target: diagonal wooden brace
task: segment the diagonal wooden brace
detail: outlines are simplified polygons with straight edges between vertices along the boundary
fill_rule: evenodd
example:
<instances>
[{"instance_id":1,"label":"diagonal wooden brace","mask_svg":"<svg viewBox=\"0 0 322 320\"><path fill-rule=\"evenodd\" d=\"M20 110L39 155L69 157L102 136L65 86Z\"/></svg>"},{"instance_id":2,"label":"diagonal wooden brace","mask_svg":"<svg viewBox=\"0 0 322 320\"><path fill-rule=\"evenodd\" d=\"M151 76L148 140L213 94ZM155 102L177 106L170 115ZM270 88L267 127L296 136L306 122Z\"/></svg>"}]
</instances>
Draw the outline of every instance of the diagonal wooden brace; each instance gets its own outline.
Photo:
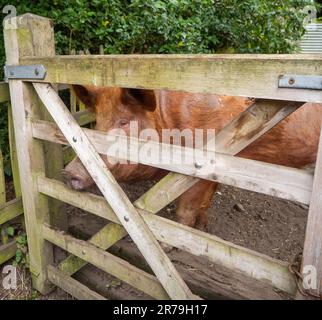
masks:
<instances>
[{"instance_id":1,"label":"diagonal wooden brace","mask_svg":"<svg viewBox=\"0 0 322 320\"><path fill-rule=\"evenodd\" d=\"M50 84L32 83L40 98L68 141L75 151L85 167L90 174L107 201L111 206L124 227L131 237L157 277L169 295L173 299L195 299L196 297L191 292L174 267L170 260L164 252L151 231L125 194L112 175L88 138Z\"/></svg>"}]
</instances>

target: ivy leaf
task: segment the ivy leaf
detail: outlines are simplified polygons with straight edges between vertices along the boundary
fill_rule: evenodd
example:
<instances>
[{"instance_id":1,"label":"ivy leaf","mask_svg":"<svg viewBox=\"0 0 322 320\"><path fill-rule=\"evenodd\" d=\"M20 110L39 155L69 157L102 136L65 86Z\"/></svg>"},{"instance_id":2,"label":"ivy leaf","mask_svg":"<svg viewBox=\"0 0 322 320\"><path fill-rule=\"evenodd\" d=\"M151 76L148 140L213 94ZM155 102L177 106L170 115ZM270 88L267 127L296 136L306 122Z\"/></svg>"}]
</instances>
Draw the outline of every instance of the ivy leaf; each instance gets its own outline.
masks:
<instances>
[{"instance_id":1,"label":"ivy leaf","mask_svg":"<svg viewBox=\"0 0 322 320\"><path fill-rule=\"evenodd\" d=\"M13 227L8 227L7 230L7 234L12 237L14 236L15 230Z\"/></svg>"}]
</instances>

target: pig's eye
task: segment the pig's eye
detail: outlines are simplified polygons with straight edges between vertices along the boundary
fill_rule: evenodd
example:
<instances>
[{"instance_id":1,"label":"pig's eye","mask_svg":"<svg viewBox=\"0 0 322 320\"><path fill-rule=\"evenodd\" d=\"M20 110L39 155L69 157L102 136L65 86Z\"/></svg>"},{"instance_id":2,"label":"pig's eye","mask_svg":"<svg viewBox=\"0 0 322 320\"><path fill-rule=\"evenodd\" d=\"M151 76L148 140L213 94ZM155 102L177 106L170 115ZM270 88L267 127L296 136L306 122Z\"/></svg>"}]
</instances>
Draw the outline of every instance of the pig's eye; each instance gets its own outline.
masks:
<instances>
[{"instance_id":1,"label":"pig's eye","mask_svg":"<svg viewBox=\"0 0 322 320\"><path fill-rule=\"evenodd\" d=\"M129 124L129 120L125 119L121 119L118 124L119 128L123 128L128 126Z\"/></svg>"}]
</instances>

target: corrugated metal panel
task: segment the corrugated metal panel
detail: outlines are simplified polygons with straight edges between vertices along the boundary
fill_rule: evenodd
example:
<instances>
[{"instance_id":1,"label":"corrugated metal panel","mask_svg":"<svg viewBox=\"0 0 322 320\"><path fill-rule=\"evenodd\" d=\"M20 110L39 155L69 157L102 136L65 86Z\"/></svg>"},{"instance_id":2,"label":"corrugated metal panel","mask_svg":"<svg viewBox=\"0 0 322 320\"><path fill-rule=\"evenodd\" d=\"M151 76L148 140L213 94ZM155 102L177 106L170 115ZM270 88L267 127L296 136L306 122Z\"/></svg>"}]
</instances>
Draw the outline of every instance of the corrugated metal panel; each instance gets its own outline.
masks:
<instances>
[{"instance_id":1,"label":"corrugated metal panel","mask_svg":"<svg viewBox=\"0 0 322 320\"><path fill-rule=\"evenodd\" d=\"M322 23L320 24L314 23L316 24L310 24L305 27L306 31L305 35L303 37L300 43L300 48L302 53L322 53Z\"/></svg>"}]
</instances>

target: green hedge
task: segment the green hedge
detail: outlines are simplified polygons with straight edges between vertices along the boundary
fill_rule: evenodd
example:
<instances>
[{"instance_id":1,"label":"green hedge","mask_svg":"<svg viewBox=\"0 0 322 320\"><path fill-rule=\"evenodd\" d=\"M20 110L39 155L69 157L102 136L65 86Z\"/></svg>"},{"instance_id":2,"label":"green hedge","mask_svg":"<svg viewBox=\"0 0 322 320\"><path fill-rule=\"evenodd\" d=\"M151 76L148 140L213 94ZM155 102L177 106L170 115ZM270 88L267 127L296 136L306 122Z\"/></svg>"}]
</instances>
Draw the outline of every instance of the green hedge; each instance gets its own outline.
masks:
<instances>
[{"instance_id":1,"label":"green hedge","mask_svg":"<svg viewBox=\"0 0 322 320\"><path fill-rule=\"evenodd\" d=\"M302 21L305 15L304 9L306 5L312 3L310 0L281 0L277 1L257 0L135 0L94 0L90 1L78 0L63 1L59 0L49 1L22 0L9 2L17 7L18 14L29 12L52 18L55 23L57 49L58 53L66 54L72 49L80 50L87 49L94 53L98 51L99 45L103 45L106 53L213 53L223 49L230 48L235 52L247 53L288 53L294 51L296 42L303 33ZM0 42L0 55L3 56L3 42L1 37ZM4 6L8 1L1 0Z\"/></svg>"},{"instance_id":2,"label":"green hedge","mask_svg":"<svg viewBox=\"0 0 322 320\"><path fill-rule=\"evenodd\" d=\"M292 53L296 48L296 42L302 35L304 31L302 23L306 13L303 8L312 2L308 0L193 0L96 0L89 1L79 0L41 0L37 1L29 0L0 0L1 8L8 4L16 6L18 15L28 12L52 18L55 24L57 54L68 54L71 49L80 50L88 50L92 53L98 53L99 46L103 45L105 54L114 53L214 53L218 52L245 53ZM0 114L0 143L2 148L7 144L6 135L4 113ZM3 37L1 32L0 37L0 65L4 65L4 56Z\"/></svg>"}]
</instances>

